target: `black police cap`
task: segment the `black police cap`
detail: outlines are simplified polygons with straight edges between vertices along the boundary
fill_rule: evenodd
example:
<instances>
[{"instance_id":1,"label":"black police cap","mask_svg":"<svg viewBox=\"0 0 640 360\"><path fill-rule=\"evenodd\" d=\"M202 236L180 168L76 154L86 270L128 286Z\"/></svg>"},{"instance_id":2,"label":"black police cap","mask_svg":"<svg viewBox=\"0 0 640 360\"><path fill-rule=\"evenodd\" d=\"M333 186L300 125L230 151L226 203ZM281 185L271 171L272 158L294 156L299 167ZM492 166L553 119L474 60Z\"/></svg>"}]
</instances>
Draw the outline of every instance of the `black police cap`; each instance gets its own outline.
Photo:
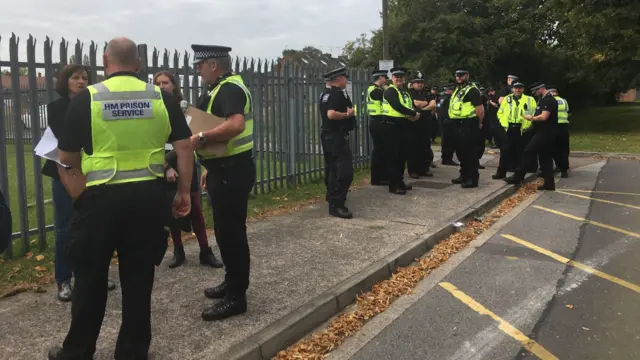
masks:
<instances>
[{"instance_id":1,"label":"black police cap","mask_svg":"<svg viewBox=\"0 0 640 360\"><path fill-rule=\"evenodd\" d=\"M465 75L470 73L466 70L462 69L457 69L455 73L456 77L458 75Z\"/></svg>"},{"instance_id":2,"label":"black police cap","mask_svg":"<svg viewBox=\"0 0 640 360\"><path fill-rule=\"evenodd\" d=\"M346 67L342 67L337 69L336 69L326 73L324 75L325 80L330 80L335 78L339 76L347 76L347 71Z\"/></svg>"},{"instance_id":3,"label":"black police cap","mask_svg":"<svg viewBox=\"0 0 640 360\"><path fill-rule=\"evenodd\" d=\"M225 46L209 45L199 45L195 44L190 46L195 54L193 63L196 64L209 59L221 58L228 57L232 49L233 48Z\"/></svg>"},{"instance_id":4,"label":"black police cap","mask_svg":"<svg viewBox=\"0 0 640 360\"><path fill-rule=\"evenodd\" d=\"M523 88L526 86L522 83L520 82L516 82L512 84L512 87L517 88Z\"/></svg>"},{"instance_id":5,"label":"black police cap","mask_svg":"<svg viewBox=\"0 0 640 360\"><path fill-rule=\"evenodd\" d=\"M518 81L519 79L519 77L515 75L509 75L506 77L513 79L514 81Z\"/></svg>"},{"instance_id":6,"label":"black police cap","mask_svg":"<svg viewBox=\"0 0 640 360\"><path fill-rule=\"evenodd\" d=\"M373 77L386 76L388 75L388 71L384 70L374 70L372 73L372 75Z\"/></svg>"},{"instance_id":7,"label":"black police cap","mask_svg":"<svg viewBox=\"0 0 640 360\"><path fill-rule=\"evenodd\" d=\"M545 87L545 86L544 82L535 82L529 87L530 91L535 91L541 88Z\"/></svg>"},{"instance_id":8,"label":"black police cap","mask_svg":"<svg viewBox=\"0 0 640 360\"><path fill-rule=\"evenodd\" d=\"M558 92L557 87L554 85L548 84L546 87L547 90L549 91L553 91Z\"/></svg>"},{"instance_id":9,"label":"black police cap","mask_svg":"<svg viewBox=\"0 0 640 360\"><path fill-rule=\"evenodd\" d=\"M412 82L424 82L424 78L422 73L419 71L417 71L414 75Z\"/></svg>"},{"instance_id":10,"label":"black police cap","mask_svg":"<svg viewBox=\"0 0 640 360\"><path fill-rule=\"evenodd\" d=\"M397 76L405 76L407 72L407 69L403 67L395 67L390 70L390 71L392 75Z\"/></svg>"}]
</instances>

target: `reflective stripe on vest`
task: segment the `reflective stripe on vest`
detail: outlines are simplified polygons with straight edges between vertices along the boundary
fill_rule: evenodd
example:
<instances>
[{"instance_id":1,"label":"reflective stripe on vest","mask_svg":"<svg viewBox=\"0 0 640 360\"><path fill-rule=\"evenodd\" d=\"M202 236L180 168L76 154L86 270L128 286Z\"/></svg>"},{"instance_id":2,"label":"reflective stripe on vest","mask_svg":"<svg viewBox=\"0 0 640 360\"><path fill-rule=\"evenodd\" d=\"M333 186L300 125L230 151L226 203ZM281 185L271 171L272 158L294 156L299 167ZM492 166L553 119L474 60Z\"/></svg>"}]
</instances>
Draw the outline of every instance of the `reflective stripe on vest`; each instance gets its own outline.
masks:
<instances>
[{"instance_id":1,"label":"reflective stripe on vest","mask_svg":"<svg viewBox=\"0 0 640 360\"><path fill-rule=\"evenodd\" d=\"M246 102L244 110L245 124L245 128L243 132L228 141L225 151L223 155L218 155L210 153L203 149L198 150L197 152L200 157L204 159L228 157L234 155L253 149L253 129L252 106L252 101L251 94L245 85L241 77L237 74L233 74L223 80L213 89L209 92L210 98L207 109L210 114L214 100L223 84L228 83L233 83L242 89L246 97Z\"/></svg>"},{"instance_id":2,"label":"reflective stripe on vest","mask_svg":"<svg viewBox=\"0 0 640 360\"><path fill-rule=\"evenodd\" d=\"M378 116L383 114L382 106L382 101L372 99L371 95L374 89L380 88L375 85L371 85L367 90L367 110L369 115L372 116Z\"/></svg>"},{"instance_id":3,"label":"reflective stripe on vest","mask_svg":"<svg viewBox=\"0 0 640 360\"><path fill-rule=\"evenodd\" d=\"M566 100L558 96L553 97L557 100L558 106L558 122L559 124L563 123L568 124L569 122L568 117L569 119L568 112L569 108L568 104Z\"/></svg>"},{"instance_id":4,"label":"reflective stripe on vest","mask_svg":"<svg viewBox=\"0 0 640 360\"><path fill-rule=\"evenodd\" d=\"M498 114L499 121L502 127L507 130L510 124L521 124L522 131L524 131L530 127L532 123L524 118L525 115L534 115L536 104L534 99L530 96L522 95L517 105L513 94L508 94L501 104Z\"/></svg>"},{"instance_id":5,"label":"reflective stripe on vest","mask_svg":"<svg viewBox=\"0 0 640 360\"><path fill-rule=\"evenodd\" d=\"M163 101L160 88L144 82L132 76L116 76L88 87L91 97L91 121L93 153L89 155L82 151L82 170L86 177L88 186L134 182L152 180L164 176L164 148L171 131L169 116Z\"/></svg>"},{"instance_id":6,"label":"reflective stripe on vest","mask_svg":"<svg viewBox=\"0 0 640 360\"><path fill-rule=\"evenodd\" d=\"M413 104L411 96L405 91L402 91L394 85L390 85L385 92L392 88L397 90L398 97L401 104L406 108L413 111ZM396 118L407 118L408 116L401 113L395 110L389 103L383 95L383 99L382 108L383 115Z\"/></svg>"},{"instance_id":7,"label":"reflective stripe on vest","mask_svg":"<svg viewBox=\"0 0 640 360\"><path fill-rule=\"evenodd\" d=\"M449 106L448 112L449 118L454 119L467 119L476 117L475 108L471 102L462 102L467 93L473 88L477 88L475 85L471 84L462 88L458 87L452 95Z\"/></svg>"}]
</instances>

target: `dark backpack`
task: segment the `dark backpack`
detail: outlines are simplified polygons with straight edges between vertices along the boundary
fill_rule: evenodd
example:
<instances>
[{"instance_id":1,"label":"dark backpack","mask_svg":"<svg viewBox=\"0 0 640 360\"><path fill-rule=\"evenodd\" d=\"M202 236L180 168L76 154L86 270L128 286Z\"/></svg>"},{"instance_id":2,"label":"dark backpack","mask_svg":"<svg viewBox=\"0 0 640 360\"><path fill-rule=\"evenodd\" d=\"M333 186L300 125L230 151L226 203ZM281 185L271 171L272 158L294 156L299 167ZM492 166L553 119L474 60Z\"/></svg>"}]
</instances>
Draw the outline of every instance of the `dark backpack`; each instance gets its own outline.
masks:
<instances>
[{"instance_id":1,"label":"dark backpack","mask_svg":"<svg viewBox=\"0 0 640 360\"><path fill-rule=\"evenodd\" d=\"M11 240L12 232L12 218L10 210L8 205L5 200L4 196L0 190L0 253L4 252L8 246Z\"/></svg>"}]
</instances>

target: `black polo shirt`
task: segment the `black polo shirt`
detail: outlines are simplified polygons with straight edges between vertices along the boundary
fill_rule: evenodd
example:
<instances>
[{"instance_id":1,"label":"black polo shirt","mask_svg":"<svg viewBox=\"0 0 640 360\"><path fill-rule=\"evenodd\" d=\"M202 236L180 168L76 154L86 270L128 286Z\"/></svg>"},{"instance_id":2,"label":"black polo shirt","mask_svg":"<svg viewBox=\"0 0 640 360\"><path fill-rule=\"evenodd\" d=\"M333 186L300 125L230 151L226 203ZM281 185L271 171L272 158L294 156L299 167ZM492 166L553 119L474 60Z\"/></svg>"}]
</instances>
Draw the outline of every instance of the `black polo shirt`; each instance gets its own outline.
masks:
<instances>
[{"instance_id":1,"label":"black polo shirt","mask_svg":"<svg viewBox=\"0 0 640 360\"><path fill-rule=\"evenodd\" d=\"M246 95L243 89L234 83L228 82L220 86L220 88L213 102L211 110L211 114L221 118L227 118L236 114L243 114L247 99ZM196 106L199 109L206 112L211 98L209 94L211 90L215 88L219 83L233 74L234 73L229 72L218 78L218 80L200 97Z\"/></svg>"},{"instance_id":2,"label":"black polo shirt","mask_svg":"<svg viewBox=\"0 0 640 360\"><path fill-rule=\"evenodd\" d=\"M89 90L83 90L74 97L70 103L62 126L60 129L60 136L58 140L58 148L63 151L68 152L79 152L82 150L89 155L93 154L91 118L91 96ZM172 95L166 92L162 91L162 98L169 115L171 131L167 142L172 142L189 138L192 134L186 122L185 117L179 104ZM137 78L137 74L130 72L119 72L109 75L107 78L119 76L132 76Z\"/></svg>"},{"instance_id":3,"label":"black polo shirt","mask_svg":"<svg viewBox=\"0 0 640 360\"><path fill-rule=\"evenodd\" d=\"M408 92L412 98L413 100L424 101L430 102L432 100L432 96L430 92L422 91L418 91L414 89L410 89ZM423 119L428 116L431 116L431 111L426 110L422 110L418 109L414 104L414 110L421 112L421 118L419 119Z\"/></svg>"},{"instance_id":4,"label":"black polo shirt","mask_svg":"<svg viewBox=\"0 0 640 360\"><path fill-rule=\"evenodd\" d=\"M348 131L354 128L355 117L342 120L330 120L328 117L328 111L333 110L337 112L346 113L348 108L354 108L351 100L348 96L341 88L333 86L320 98L320 109L322 120L322 130L327 131Z\"/></svg>"},{"instance_id":5,"label":"black polo shirt","mask_svg":"<svg viewBox=\"0 0 640 360\"><path fill-rule=\"evenodd\" d=\"M534 116L540 115L544 111L549 111L551 116L545 121L534 121L533 124L534 128L538 130L544 130L553 129L557 127L558 121L558 104L556 99L552 96L550 92L547 92L538 102L535 111Z\"/></svg>"},{"instance_id":6,"label":"black polo shirt","mask_svg":"<svg viewBox=\"0 0 640 360\"><path fill-rule=\"evenodd\" d=\"M414 116L418 113L415 110L407 108L400 102L400 95L398 92L399 90L402 96L411 96L405 89L401 89L393 87L390 87L385 90L383 95L385 99L393 109L399 112L404 115L409 116Z\"/></svg>"}]
</instances>

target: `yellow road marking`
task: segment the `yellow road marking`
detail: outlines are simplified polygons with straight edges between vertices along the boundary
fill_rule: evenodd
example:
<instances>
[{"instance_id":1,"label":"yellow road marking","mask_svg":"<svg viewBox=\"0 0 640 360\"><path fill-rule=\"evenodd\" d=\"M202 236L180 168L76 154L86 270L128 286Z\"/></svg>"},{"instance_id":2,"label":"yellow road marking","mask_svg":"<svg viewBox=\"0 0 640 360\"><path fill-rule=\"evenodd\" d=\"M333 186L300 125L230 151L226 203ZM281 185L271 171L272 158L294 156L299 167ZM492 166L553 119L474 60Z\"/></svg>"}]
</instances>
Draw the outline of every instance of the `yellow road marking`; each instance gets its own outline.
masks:
<instances>
[{"instance_id":1,"label":"yellow road marking","mask_svg":"<svg viewBox=\"0 0 640 360\"><path fill-rule=\"evenodd\" d=\"M640 286L614 276L605 273L581 263L571 260L551 251L511 235L502 234L501 236L512 241L545 255L559 262L579 269L627 288L640 294Z\"/></svg>"},{"instance_id":2,"label":"yellow road marking","mask_svg":"<svg viewBox=\"0 0 640 360\"><path fill-rule=\"evenodd\" d=\"M506 256L507 259L512 260L517 260L518 258L519 257L511 256Z\"/></svg>"},{"instance_id":3,"label":"yellow road marking","mask_svg":"<svg viewBox=\"0 0 640 360\"><path fill-rule=\"evenodd\" d=\"M499 324L499 329L522 344L522 346L542 360L546 360L559 359L535 341L531 339L519 330L492 312L463 292L457 289L453 284L446 282L442 282L438 284L462 302L481 315L486 315L490 317Z\"/></svg>"},{"instance_id":4,"label":"yellow road marking","mask_svg":"<svg viewBox=\"0 0 640 360\"><path fill-rule=\"evenodd\" d=\"M622 206L632 208L638 210L640 210L640 206L637 206L618 202L607 200L590 197L576 194L569 193L564 191L556 190L557 193L559 193L575 197L591 200L604 203Z\"/></svg>"},{"instance_id":5,"label":"yellow road marking","mask_svg":"<svg viewBox=\"0 0 640 360\"><path fill-rule=\"evenodd\" d=\"M588 190L570 189L561 189L564 191L578 192L587 193L594 193L620 195L636 196L640 196L640 194L638 193L621 192L603 191Z\"/></svg>"},{"instance_id":6,"label":"yellow road marking","mask_svg":"<svg viewBox=\"0 0 640 360\"><path fill-rule=\"evenodd\" d=\"M537 205L533 205L533 207L538 209L569 218L603 228L617 232L633 237L640 238L640 234L636 233L623 229L612 226L598 222L589 220L569 214Z\"/></svg>"}]
</instances>

